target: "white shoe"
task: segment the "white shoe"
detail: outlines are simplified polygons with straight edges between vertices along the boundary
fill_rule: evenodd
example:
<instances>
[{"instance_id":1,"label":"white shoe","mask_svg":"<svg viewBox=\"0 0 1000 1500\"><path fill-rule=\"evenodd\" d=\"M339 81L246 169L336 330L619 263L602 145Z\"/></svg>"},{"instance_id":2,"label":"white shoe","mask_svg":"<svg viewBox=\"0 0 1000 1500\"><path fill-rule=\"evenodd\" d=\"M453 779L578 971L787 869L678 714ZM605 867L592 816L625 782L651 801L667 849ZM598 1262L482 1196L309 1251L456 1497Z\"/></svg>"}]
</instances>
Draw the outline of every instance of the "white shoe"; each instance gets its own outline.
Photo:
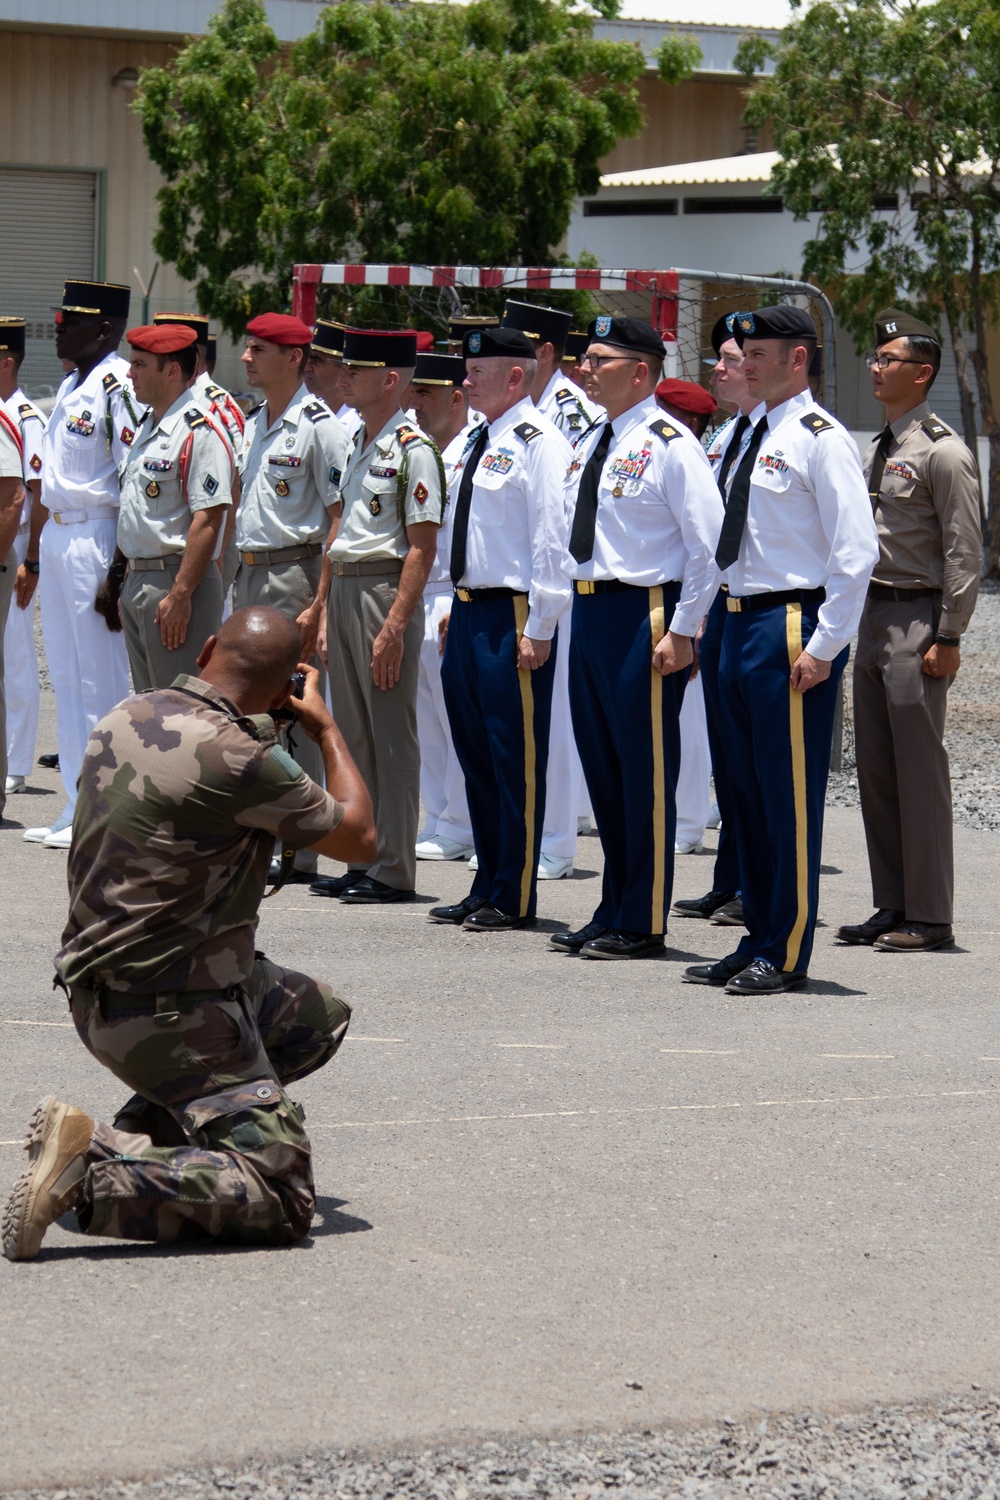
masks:
<instances>
[{"instance_id":1,"label":"white shoe","mask_svg":"<svg viewBox=\"0 0 1000 1500\"><path fill-rule=\"evenodd\" d=\"M577 821L577 835L583 835L591 834L592 829L592 822L589 816L584 815L579 817Z\"/></svg>"},{"instance_id":2,"label":"white shoe","mask_svg":"<svg viewBox=\"0 0 1000 1500\"><path fill-rule=\"evenodd\" d=\"M53 829L42 842L44 847L65 850L70 850L72 839L72 826L69 825L61 829Z\"/></svg>"},{"instance_id":3,"label":"white shoe","mask_svg":"<svg viewBox=\"0 0 1000 1500\"><path fill-rule=\"evenodd\" d=\"M22 775L7 775L5 783L5 793L9 795L23 791L26 786L26 777Z\"/></svg>"},{"instance_id":4,"label":"white shoe","mask_svg":"<svg viewBox=\"0 0 1000 1500\"><path fill-rule=\"evenodd\" d=\"M463 859L474 852L474 846L464 844L440 835L436 835L419 841L414 848L418 859L446 861Z\"/></svg>"},{"instance_id":5,"label":"white shoe","mask_svg":"<svg viewBox=\"0 0 1000 1500\"><path fill-rule=\"evenodd\" d=\"M717 803L713 803L711 806L710 814L706 824L706 829L718 829L721 825L721 814Z\"/></svg>"},{"instance_id":6,"label":"white shoe","mask_svg":"<svg viewBox=\"0 0 1000 1500\"><path fill-rule=\"evenodd\" d=\"M23 833L23 841L44 844L50 836L57 834L71 827L72 816L65 814L49 826L30 828Z\"/></svg>"},{"instance_id":7,"label":"white shoe","mask_svg":"<svg viewBox=\"0 0 1000 1500\"><path fill-rule=\"evenodd\" d=\"M684 855L703 852L703 845L701 841L691 842L680 840L675 841L675 854Z\"/></svg>"},{"instance_id":8,"label":"white shoe","mask_svg":"<svg viewBox=\"0 0 1000 1500\"><path fill-rule=\"evenodd\" d=\"M468 868L474 871L478 870L479 866L478 857L474 852L468 860Z\"/></svg>"},{"instance_id":9,"label":"white shoe","mask_svg":"<svg viewBox=\"0 0 1000 1500\"><path fill-rule=\"evenodd\" d=\"M572 860L547 855L541 851L537 871L537 878L541 880L551 880L569 877L573 873L574 865Z\"/></svg>"}]
</instances>

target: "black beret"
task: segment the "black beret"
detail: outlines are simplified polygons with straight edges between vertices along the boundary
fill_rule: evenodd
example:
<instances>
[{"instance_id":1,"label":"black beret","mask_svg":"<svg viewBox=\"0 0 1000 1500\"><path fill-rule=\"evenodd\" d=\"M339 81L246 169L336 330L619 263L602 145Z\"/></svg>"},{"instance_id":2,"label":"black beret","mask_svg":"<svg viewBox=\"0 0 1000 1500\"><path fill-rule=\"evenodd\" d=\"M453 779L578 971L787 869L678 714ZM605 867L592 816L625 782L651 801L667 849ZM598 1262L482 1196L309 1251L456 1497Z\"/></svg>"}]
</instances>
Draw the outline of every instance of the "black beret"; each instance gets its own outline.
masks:
<instances>
[{"instance_id":1,"label":"black beret","mask_svg":"<svg viewBox=\"0 0 1000 1500\"><path fill-rule=\"evenodd\" d=\"M466 333L463 342L463 353L466 359L472 357L535 358L535 349L524 333L517 329L505 327L474 329Z\"/></svg>"},{"instance_id":2,"label":"black beret","mask_svg":"<svg viewBox=\"0 0 1000 1500\"><path fill-rule=\"evenodd\" d=\"M17 317L5 317L0 317L0 353L24 353L25 349L26 328L25 319Z\"/></svg>"},{"instance_id":3,"label":"black beret","mask_svg":"<svg viewBox=\"0 0 1000 1500\"><path fill-rule=\"evenodd\" d=\"M461 355L426 352L419 352L412 383L445 387L461 387L465 378L465 362Z\"/></svg>"},{"instance_id":4,"label":"black beret","mask_svg":"<svg viewBox=\"0 0 1000 1500\"><path fill-rule=\"evenodd\" d=\"M661 337L650 324L628 317L617 317L605 314L597 317L588 325L588 343L598 342L638 353L662 361L665 357L666 351Z\"/></svg>"},{"instance_id":5,"label":"black beret","mask_svg":"<svg viewBox=\"0 0 1000 1500\"><path fill-rule=\"evenodd\" d=\"M565 311L507 299L501 326L521 330L526 336L563 347L571 327L573 313Z\"/></svg>"},{"instance_id":6,"label":"black beret","mask_svg":"<svg viewBox=\"0 0 1000 1500\"><path fill-rule=\"evenodd\" d=\"M590 338L586 332L572 331L566 335L564 359L568 362L581 359L586 350Z\"/></svg>"},{"instance_id":7,"label":"black beret","mask_svg":"<svg viewBox=\"0 0 1000 1500\"><path fill-rule=\"evenodd\" d=\"M736 313L727 313L718 319L711 332L711 342L716 358L720 357L722 344L733 337L733 325Z\"/></svg>"},{"instance_id":8,"label":"black beret","mask_svg":"<svg viewBox=\"0 0 1000 1500\"><path fill-rule=\"evenodd\" d=\"M75 280L69 280L64 283L62 303L57 311L78 313L127 320L130 306L130 289L127 285Z\"/></svg>"},{"instance_id":9,"label":"black beret","mask_svg":"<svg viewBox=\"0 0 1000 1500\"><path fill-rule=\"evenodd\" d=\"M374 368L414 369L417 357L417 334L410 330L361 330L346 328L344 335L343 359L346 365Z\"/></svg>"},{"instance_id":10,"label":"black beret","mask_svg":"<svg viewBox=\"0 0 1000 1500\"><path fill-rule=\"evenodd\" d=\"M786 304L779 304L746 312L740 311L734 315L732 334L741 348L748 337L766 340L775 339L817 338L816 328L812 316L808 311Z\"/></svg>"},{"instance_id":11,"label":"black beret","mask_svg":"<svg viewBox=\"0 0 1000 1500\"><path fill-rule=\"evenodd\" d=\"M875 323L875 337L876 347L900 337L914 336L928 338L940 344L938 336L931 327L904 310L893 308L887 308L877 313Z\"/></svg>"}]
</instances>

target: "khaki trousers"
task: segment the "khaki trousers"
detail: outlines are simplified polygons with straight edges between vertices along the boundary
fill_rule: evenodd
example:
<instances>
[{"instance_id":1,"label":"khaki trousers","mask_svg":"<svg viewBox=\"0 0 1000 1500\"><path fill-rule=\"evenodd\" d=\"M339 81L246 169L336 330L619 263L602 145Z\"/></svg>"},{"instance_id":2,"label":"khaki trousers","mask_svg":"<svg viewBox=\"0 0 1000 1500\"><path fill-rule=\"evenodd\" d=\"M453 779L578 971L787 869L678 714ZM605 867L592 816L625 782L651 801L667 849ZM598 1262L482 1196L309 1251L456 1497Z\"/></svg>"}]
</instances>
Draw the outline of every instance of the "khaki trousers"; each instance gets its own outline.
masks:
<instances>
[{"instance_id":1,"label":"khaki trousers","mask_svg":"<svg viewBox=\"0 0 1000 1500\"><path fill-rule=\"evenodd\" d=\"M948 756L943 743L950 678L929 678L921 671L923 655L933 642L939 611L938 599L930 596L910 601L867 601L861 620L853 683L857 767L875 907L903 911L907 920L939 924L952 923L954 886L952 800Z\"/></svg>"},{"instance_id":2,"label":"khaki trousers","mask_svg":"<svg viewBox=\"0 0 1000 1500\"><path fill-rule=\"evenodd\" d=\"M418 832L420 759L416 722L416 702L420 651L423 633L423 610L416 609L406 628L399 682L384 692L373 683L371 667L372 647L396 597L399 575L398 569L387 575L334 576L331 581L328 617L328 664L332 712L372 799L378 843L375 861L367 874L397 889L412 890L415 886L416 867L415 846Z\"/></svg>"},{"instance_id":3,"label":"khaki trousers","mask_svg":"<svg viewBox=\"0 0 1000 1500\"><path fill-rule=\"evenodd\" d=\"M270 606L294 621L315 597L322 565L322 555L287 562L250 566L240 562L233 584L233 610L262 605ZM325 772L321 750L300 728L291 730L295 749L288 745L288 731L282 728L281 739L306 774L321 787L325 787ZM316 872L318 857L313 850L300 850L296 852L295 869L304 872ZM321 694L326 690L322 672L318 689Z\"/></svg>"},{"instance_id":4,"label":"khaki trousers","mask_svg":"<svg viewBox=\"0 0 1000 1500\"><path fill-rule=\"evenodd\" d=\"M6 801L5 785L8 771L6 709L4 682L3 644L5 628L15 586L18 560L13 547L4 561L4 569L0 574L0 816L2 816Z\"/></svg>"},{"instance_id":5,"label":"khaki trousers","mask_svg":"<svg viewBox=\"0 0 1000 1500\"><path fill-rule=\"evenodd\" d=\"M159 626L155 622L156 608L171 590L182 560L181 554L165 559L165 570L135 570L130 567L121 589L121 614L133 686L136 692L168 687L180 673L198 675L197 660L206 640L218 631L221 623L223 597L221 576L217 567L212 563L191 596L191 614L184 643L172 651L163 645Z\"/></svg>"}]
</instances>

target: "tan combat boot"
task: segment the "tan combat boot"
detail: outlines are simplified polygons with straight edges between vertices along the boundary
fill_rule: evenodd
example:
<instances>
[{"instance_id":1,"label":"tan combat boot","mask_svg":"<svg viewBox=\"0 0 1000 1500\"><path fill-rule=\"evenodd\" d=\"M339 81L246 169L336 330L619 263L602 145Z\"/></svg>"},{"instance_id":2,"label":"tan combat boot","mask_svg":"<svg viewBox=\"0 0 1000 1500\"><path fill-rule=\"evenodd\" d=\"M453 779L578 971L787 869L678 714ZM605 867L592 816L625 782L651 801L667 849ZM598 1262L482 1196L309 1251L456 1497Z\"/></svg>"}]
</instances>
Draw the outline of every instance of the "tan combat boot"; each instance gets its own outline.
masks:
<instances>
[{"instance_id":1,"label":"tan combat boot","mask_svg":"<svg viewBox=\"0 0 1000 1500\"><path fill-rule=\"evenodd\" d=\"M14 1185L3 1212L2 1239L4 1256L11 1260L25 1260L36 1257L48 1227L69 1208L74 1207L80 1198L79 1190L87 1168L87 1154L95 1126L93 1120L81 1111L50 1096L38 1105L31 1119L25 1144L29 1154L29 1166Z\"/></svg>"}]
</instances>

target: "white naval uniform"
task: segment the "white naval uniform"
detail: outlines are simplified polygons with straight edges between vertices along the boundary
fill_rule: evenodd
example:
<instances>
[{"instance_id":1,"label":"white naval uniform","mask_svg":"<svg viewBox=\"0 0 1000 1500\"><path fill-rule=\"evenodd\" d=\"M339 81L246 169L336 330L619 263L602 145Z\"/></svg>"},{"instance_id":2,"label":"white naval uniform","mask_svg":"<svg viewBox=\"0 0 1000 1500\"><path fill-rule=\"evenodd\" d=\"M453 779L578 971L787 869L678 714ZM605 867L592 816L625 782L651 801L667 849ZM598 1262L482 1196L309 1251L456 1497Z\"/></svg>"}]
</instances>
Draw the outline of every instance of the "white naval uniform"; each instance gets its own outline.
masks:
<instances>
[{"instance_id":1,"label":"white naval uniform","mask_svg":"<svg viewBox=\"0 0 1000 1500\"><path fill-rule=\"evenodd\" d=\"M61 818L71 817L76 801L76 786L90 732L99 720L129 693L127 652L123 632L112 632L93 606L97 590L104 583L115 552L119 503L118 472L138 425L135 400L128 383L128 364L110 352L83 379L73 370L59 388L43 442L42 499L49 512L40 543L40 605L45 652L57 702L57 740L62 781L68 800Z\"/></svg>"},{"instance_id":2,"label":"white naval uniform","mask_svg":"<svg viewBox=\"0 0 1000 1500\"><path fill-rule=\"evenodd\" d=\"M591 814L583 771L573 734L569 698L569 612L567 608L561 651L557 655L554 681L549 746L549 779L541 848L543 855L559 860L573 860L576 852L578 820ZM557 369L536 402L536 408L560 430L574 448L596 424L602 427L607 418L605 410L588 399L582 390Z\"/></svg>"},{"instance_id":3,"label":"white naval uniform","mask_svg":"<svg viewBox=\"0 0 1000 1500\"><path fill-rule=\"evenodd\" d=\"M0 815L2 815L6 800L5 786L7 775L7 742L3 668L4 660L2 651L6 622L12 599L16 574L15 553L12 547L5 557L0 559L2 566L0 573ZM23 460L15 439L4 424L0 424L0 479L21 479Z\"/></svg>"},{"instance_id":4,"label":"white naval uniform","mask_svg":"<svg viewBox=\"0 0 1000 1500\"><path fill-rule=\"evenodd\" d=\"M40 692L35 630L35 596L28 608L22 610L12 601L4 634L3 661L7 722L8 776L28 776L33 768L39 715ZM42 465L42 441L46 423L44 417L18 388L4 405L5 413L20 431L23 445L23 475L26 491L29 481L40 481ZM19 529L13 545L18 568L25 561L29 539L32 498L29 490L23 504Z\"/></svg>"}]
</instances>

